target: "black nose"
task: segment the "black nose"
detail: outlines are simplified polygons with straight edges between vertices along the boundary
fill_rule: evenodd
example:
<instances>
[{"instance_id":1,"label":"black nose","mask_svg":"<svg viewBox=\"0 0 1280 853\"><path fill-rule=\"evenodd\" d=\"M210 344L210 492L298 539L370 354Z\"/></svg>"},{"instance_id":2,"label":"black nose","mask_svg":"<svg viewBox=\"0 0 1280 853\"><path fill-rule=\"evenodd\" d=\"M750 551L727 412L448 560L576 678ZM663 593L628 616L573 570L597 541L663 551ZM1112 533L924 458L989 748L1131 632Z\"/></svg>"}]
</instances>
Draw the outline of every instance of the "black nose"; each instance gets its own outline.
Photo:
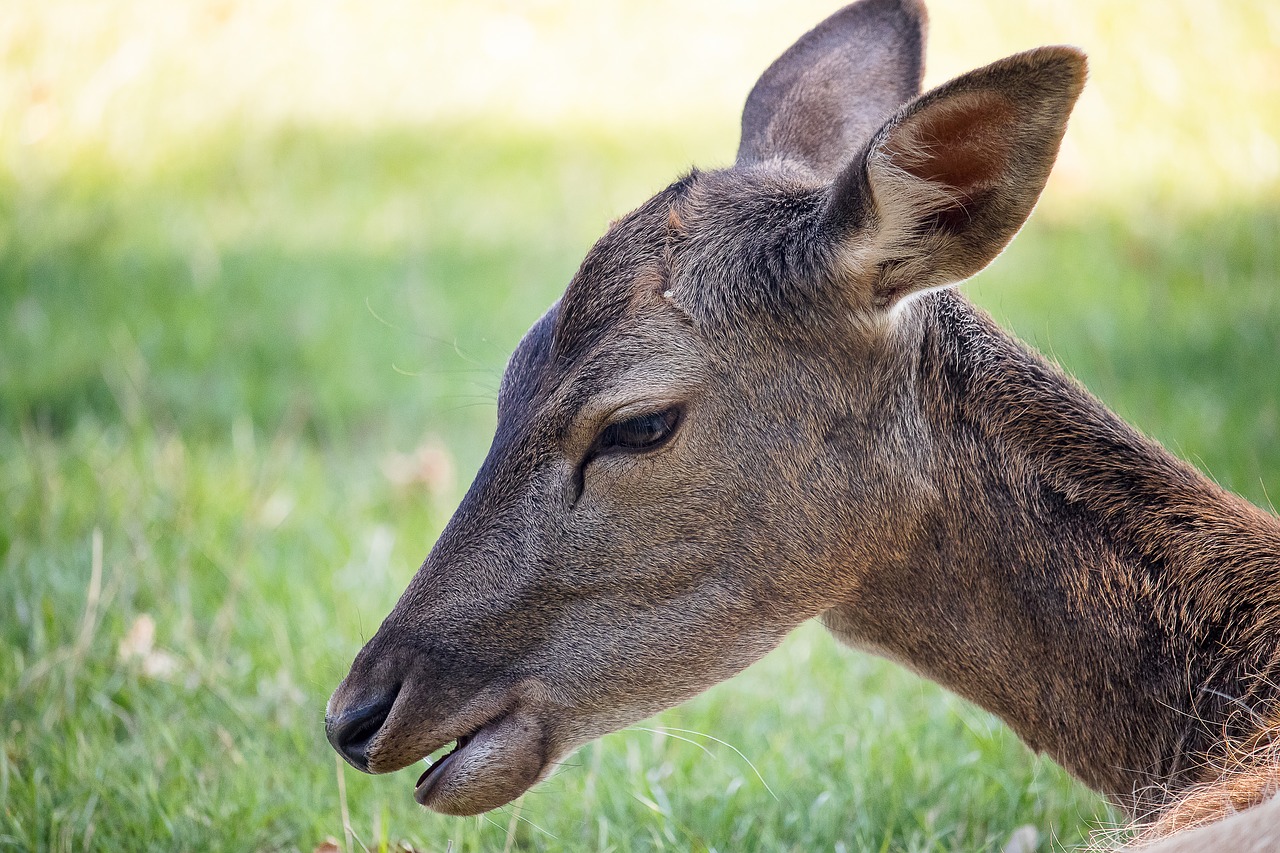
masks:
<instances>
[{"instance_id":1,"label":"black nose","mask_svg":"<svg viewBox=\"0 0 1280 853\"><path fill-rule=\"evenodd\" d=\"M398 694L395 690L364 705L326 717L325 724L327 738L333 747L354 767L368 773L368 746L384 723Z\"/></svg>"}]
</instances>

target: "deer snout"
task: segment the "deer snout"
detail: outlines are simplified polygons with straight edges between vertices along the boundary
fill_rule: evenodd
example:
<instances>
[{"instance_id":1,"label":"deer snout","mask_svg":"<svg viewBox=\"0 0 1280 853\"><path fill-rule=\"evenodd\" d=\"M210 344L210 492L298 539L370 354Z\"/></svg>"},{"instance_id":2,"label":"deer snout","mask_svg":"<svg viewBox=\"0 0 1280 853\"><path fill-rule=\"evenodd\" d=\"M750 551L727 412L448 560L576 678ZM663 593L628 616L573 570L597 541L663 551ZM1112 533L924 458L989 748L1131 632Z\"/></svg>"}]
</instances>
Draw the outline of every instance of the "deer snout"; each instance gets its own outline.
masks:
<instances>
[{"instance_id":1,"label":"deer snout","mask_svg":"<svg viewBox=\"0 0 1280 853\"><path fill-rule=\"evenodd\" d=\"M404 708L396 708L412 697L413 689L405 690L406 681L412 674L405 655L386 642L380 633L358 654L348 673L330 697L325 714L325 734L332 747L351 765L362 772L373 773L386 772L384 752L388 738L396 727L396 720L403 715Z\"/></svg>"}]
</instances>

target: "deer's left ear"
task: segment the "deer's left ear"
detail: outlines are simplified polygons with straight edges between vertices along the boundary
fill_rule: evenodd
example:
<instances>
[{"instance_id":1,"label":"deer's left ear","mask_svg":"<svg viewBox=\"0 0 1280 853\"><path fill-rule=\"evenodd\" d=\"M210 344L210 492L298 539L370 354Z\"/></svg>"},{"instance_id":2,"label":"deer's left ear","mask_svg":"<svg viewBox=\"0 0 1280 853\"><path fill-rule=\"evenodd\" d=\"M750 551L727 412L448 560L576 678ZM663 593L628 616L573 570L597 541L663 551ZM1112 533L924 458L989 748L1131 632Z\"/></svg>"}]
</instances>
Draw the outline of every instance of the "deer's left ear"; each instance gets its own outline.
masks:
<instances>
[{"instance_id":1,"label":"deer's left ear","mask_svg":"<svg viewBox=\"0 0 1280 853\"><path fill-rule=\"evenodd\" d=\"M823 228L836 247L837 277L856 281L875 309L887 309L911 294L957 283L975 274L995 258L1028 218L1047 180L1071 111L1087 75L1085 56L1073 47L1047 47L1016 55L960 77L920 97L898 111L834 181Z\"/></svg>"},{"instance_id":2,"label":"deer's left ear","mask_svg":"<svg viewBox=\"0 0 1280 853\"><path fill-rule=\"evenodd\" d=\"M737 157L738 167L748 167L775 159L801 163L824 181L830 181L893 112L920 93L927 14L920 0L860 0L841 9L802 37L766 70L749 95L742 116L742 135Z\"/></svg>"}]
</instances>

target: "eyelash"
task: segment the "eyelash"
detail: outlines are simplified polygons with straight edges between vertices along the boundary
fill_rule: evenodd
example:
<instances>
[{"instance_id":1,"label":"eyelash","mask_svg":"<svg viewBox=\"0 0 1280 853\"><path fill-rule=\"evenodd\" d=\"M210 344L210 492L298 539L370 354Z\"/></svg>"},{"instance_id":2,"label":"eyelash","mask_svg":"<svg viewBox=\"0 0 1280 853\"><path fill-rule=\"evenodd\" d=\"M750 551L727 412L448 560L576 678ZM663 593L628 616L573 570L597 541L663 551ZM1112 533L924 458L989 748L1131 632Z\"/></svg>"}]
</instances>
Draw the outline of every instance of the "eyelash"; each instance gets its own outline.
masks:
<instances>
[{"instance_id":1,"label":"eyelash","mask_svg":"<svg viewBox=\"0 0 1280 853\"><path fill-rule=\"evenodd\" d=\"M644 414L611 424L602 431L597 439L590 457L608 453L641 453L656 449L665 443L673 435L681 420L681 411L677 406L663 410Z\"/></svg>"},{"instance_id":2,"label":"eyelash","mask_svg":"<svg viewBox=\"0 0 1280 853\"><path fill-rule=\"evenodd\" d=\"M614 454L635 455L655 450L667 442L674 434L683 419L682 407L674 406L667 409L640 415L610 424L603 429L578 467L574 477L571 504L575 504L585 488L585 469L590 462L601 455Z\"/></svg>"}]
</instances>

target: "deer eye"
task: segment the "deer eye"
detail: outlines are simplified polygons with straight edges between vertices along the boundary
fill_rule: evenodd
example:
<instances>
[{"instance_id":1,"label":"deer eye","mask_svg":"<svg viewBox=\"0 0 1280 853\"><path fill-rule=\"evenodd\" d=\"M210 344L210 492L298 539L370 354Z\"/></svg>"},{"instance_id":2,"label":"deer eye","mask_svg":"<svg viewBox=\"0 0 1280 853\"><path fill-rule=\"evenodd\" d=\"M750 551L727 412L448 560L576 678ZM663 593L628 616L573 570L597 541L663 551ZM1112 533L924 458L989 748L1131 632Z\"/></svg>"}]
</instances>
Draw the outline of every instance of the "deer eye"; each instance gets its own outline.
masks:
<instances>
[{"instance_id":1,"label":"deer eye","mask_svg":"<svg viewBox=\"0 0 1280 853\"><path fill-rule=\"evenodd\" d=\"M596 453L637 453L655 449L665 442L674 432L680 421L681 411L677 406L661 411L637 416L609 425L600 435L596 443Z\"/></svg>"}]
</instances>

